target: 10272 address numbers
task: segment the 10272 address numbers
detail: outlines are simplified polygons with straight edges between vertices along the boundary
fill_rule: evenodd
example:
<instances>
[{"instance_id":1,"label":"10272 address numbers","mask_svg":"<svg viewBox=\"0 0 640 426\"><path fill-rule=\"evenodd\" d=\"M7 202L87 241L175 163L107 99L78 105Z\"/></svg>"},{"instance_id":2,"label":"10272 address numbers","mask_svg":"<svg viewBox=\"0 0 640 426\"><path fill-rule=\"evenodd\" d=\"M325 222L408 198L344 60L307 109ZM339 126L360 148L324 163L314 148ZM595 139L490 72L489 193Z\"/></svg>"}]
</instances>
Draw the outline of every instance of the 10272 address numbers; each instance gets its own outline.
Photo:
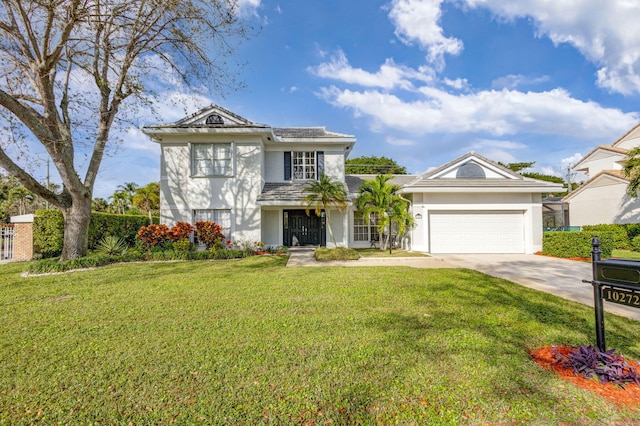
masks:
<instances>
[{"instance_id":1,"label":"10272 address numbers","mask_svg":"<svg viewBox=\"0 0 640 426\"><path fill-rule=\"evenodd\" d=\"M611 302L630 306L640 308L640 293L636 292L623 290L614 288L604 288L602 295L604 300Z\"/></svg>"}]
</instances>

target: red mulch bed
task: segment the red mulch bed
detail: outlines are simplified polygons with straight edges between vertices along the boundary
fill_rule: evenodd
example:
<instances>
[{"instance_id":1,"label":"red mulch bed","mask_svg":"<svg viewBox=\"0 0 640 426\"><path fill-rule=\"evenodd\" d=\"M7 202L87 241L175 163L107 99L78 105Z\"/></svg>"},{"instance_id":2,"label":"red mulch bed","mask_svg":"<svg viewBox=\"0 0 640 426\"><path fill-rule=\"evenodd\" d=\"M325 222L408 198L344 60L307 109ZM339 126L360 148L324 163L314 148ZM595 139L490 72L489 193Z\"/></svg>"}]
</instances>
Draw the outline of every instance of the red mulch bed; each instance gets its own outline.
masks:
<instances>
[{"instance_id":1,"label":"red mulch bed","mask_svg":"<svg viewBox=\"0 0 640 426\"><path fill-rule=\"evenodd\" d=\"M572 260L576 261L589 262L591 261L591 258L585 258L577 257L565 258L563 257L562 259ZM539 251L534 253L536 255L551 257L557 258L559 257L551 255L547 254L543 254L543 253Z\"/></svg>"},{"instance_id":2,"label":"red mulch bed","mask_svg":"<svg viewBox=\"0 0 640 426\"><path fill-rule=\"evenodd\" d=\"M593 379L576 376L571 368L562 366L561 363L554 362L553 350L554 346L545 346L530 352L532 359L543 367L554 372L563 379L569 381L582 388L590 390L618 405L636 408L640 408L640 385L628 384L623 388L617 385L609 383L605 384L600 383L597 379ZM574 348L569 347L555 346L556 350L563 355L568 355ZM637 368L640 368L640 364L628 360L627 363Z\"/></svg>"}]
</instances>

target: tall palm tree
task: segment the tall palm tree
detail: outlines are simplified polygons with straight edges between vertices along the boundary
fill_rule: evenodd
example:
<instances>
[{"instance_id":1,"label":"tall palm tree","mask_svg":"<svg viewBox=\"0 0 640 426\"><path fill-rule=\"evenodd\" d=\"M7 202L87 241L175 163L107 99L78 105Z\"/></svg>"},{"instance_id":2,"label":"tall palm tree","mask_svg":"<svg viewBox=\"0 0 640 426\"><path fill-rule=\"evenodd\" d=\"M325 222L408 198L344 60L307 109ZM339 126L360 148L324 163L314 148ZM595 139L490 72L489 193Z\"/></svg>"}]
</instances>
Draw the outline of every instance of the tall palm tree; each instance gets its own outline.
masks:
<instances>
[{"instance_id":1,"label":"tall palm tree","mask_svg":"<svg viewBox=\"0 0 640 426\"><path fill-rule=\"evenodd\" d=\"M143 187L138 187L135 191L133 198L133 205L148 212L150 224L152 224L152 211L159 208L160 200L160 190L159 183L155 182L152 182Z\"/></svg>"},{"instance_id":2,"label":"tall palm tree","mask_svg":"<svg viewBox=\"0 0 640 426\"><path fill-rule=\"evenodd\" d=\"M308 186L302 191L307 194L302 201L307 205L306 212L309 216L309 211L313 206L316 216L320 217L323 209L326 213L326 225L333 243L335 247L338 247L330 224L330 218L329 214L331 206L335 206L339 211L343 211L347 206L349 201L344 184L328 176L321 174L319 180L308 181Z\"/></svg>"},{"instance_id":3,"label":"tall palm tree","mask_svg":"<svg viewBox=\"0 0 640 426\"><path fill-rule=\"evenodd\" d=\"M399 236L405 233L409 227L413 225L413 219L409 213L409 201L399 193L400 187L390 182L392 175L378 175L373 179L364 181L359 188L359 196L356 203L357 209L362 213L367 224L372 213L376 213L378 218L378 232L383 235L386 231L386 240L381 243L381 250L385 250L390 241L393 224L397 225L397 235Z\"/></svg>"}]
</instances>

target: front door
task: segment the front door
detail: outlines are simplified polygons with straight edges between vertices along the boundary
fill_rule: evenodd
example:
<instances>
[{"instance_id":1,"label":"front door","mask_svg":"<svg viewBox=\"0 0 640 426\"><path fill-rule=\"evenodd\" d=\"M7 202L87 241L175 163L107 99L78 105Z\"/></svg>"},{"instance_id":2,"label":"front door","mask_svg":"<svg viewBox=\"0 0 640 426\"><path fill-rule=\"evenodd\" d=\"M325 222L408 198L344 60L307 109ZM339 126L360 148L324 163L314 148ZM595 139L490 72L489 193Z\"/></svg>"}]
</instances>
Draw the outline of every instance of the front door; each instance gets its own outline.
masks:
<instances>
[{"instance_id":1,"label":"front door","mask_svg":"<svg viewBox=\"0 0 640 426\"><path fill-rule=\"evenodd\" d=\"M326 245L325 218L316 216L312 211L308 216L304 210L284 210L283 215L284 222L283 225L284 230L283 241L285 246L300 246L311 245L315 246Z\"/></svg>"}]
</instances>

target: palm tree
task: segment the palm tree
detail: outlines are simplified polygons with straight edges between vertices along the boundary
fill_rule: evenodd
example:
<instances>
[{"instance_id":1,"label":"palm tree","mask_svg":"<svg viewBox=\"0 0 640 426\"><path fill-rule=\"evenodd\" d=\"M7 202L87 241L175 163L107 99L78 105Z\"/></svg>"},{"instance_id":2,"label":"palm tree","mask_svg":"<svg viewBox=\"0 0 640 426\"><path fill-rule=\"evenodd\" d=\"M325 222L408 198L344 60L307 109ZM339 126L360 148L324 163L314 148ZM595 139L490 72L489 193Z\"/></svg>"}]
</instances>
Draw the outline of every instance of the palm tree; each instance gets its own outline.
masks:
<instances>
[{"instance_id":1,"label":"palm tree","mask_svg":"<svg viewBox=\"0 0 640 426\"><path fill-rule=\"evenodd\" d=\"M116 191L109 197L112 201L111 205L115 210L117 214L124 214L126 209L129 204L129 197L124 191L120 190Z\"/></svg>"},{"instance_id":2,"label":"palm tree","mask_svg":"<svg viewBox=\"0 0 640 426\"><path fill-rule=\"evenodd\" d=\"M381 245L381 250L385 250L390 241L393 224L397 224L397 236L404 234L413 223L413 219L409 213L409 201L399 193L400 187L389 182L392 177L391 175L377 175L374 179L364 181L359 189L359 196L356 203L357 209L362 213L367 223L372 214L376 212L378 219L378 232L383 235L388 229L386 240Z\"/></svg>"},{"instance_id":3,"label":"palm tree","mask_svg":"<svg viewBox=\"0 0 640 426\"><path fill-rule=\"evenodd\" d=\"M134 206L148 212L150 224L152 224L152 210L159 208L160 200L160 190L159 183L155 182L152 182L143 187L139 187L136 189L132 199Z\"/></svg>"},{"instance_id":4,"label":"palm tree","mask_svg":"<svg viewBox=\"0 0 640 426\"><path fill-rule=\"evenodd\" d=\"M309 216L309 211L313 206L316 216L320 217L323 209L326 213L326 225L335 248L337 244L331 228L329 212L331 206L335 206L340 211L344 210L347 206L349 201L344 184L328 176L321 174L319 180L308 181L308 186L302 191L307 194L302 201L307 205L306 212Z\"/></svg>"}]
</instances>

